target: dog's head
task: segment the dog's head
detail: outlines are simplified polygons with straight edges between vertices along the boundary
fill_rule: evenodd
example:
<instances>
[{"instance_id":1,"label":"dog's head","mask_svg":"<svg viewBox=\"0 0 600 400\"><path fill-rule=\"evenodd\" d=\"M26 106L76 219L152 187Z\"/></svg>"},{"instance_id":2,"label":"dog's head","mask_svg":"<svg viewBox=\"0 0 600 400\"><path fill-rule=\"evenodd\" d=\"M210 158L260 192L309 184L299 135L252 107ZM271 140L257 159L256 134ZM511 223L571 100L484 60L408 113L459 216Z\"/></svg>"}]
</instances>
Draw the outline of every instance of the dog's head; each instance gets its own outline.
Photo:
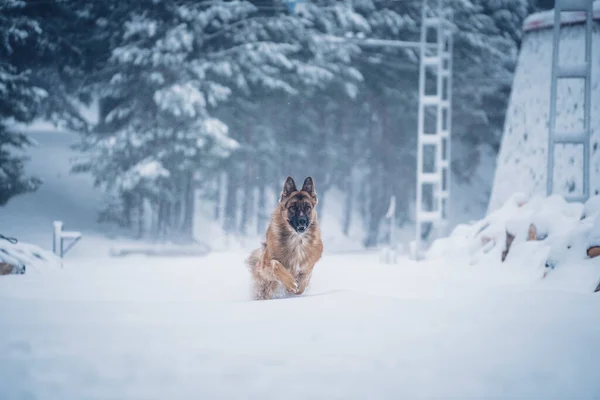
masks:
<instances>
[{"instance_id":1,"label":"dog's head","mask_svg":"<svg viewBox=\"0 0 600 400\"><path fill-rule=\"evenodd\" d=\"M282 191L279 205L282 216L295 231L300 234L306 232L314 221L316 217L315 208L318 202L313 179L309 177L305 179L302 189L298 190L292 177L288 177L285 182Z\"/></svg>"}]
</instances>

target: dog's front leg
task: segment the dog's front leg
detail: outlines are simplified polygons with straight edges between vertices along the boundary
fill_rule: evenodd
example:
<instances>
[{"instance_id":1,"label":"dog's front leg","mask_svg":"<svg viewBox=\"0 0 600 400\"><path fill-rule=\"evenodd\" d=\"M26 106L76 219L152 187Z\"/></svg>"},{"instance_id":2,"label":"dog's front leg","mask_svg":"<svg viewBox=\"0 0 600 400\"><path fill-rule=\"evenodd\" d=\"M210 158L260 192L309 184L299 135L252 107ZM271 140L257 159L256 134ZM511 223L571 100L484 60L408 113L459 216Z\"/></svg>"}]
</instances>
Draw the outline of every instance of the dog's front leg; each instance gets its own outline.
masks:
<instances>
[{"instance_id":1,"label":"dog's front leg","mask_svg":"<svg viewBox=\"0 0 600 400\"><path fill-rule=\"evenodd\" d=\"M295 293L299 295L303 294L310 282L311 277L312 273L312 267L309 272L304 273L300 273L298 276L298 283L299 287L297 292Z\"/></svg>"},{"instance_id":2,"label":"dog's front leg","mask_svg":"<svg viewBox=\"0 0 600 400\"><path fill-rule=\"evenodd\" d=\"M294 277L290 273L279 261L275 260L271 260L271 265L273 269L273 273L281 283L285 286L288 291L293 293L297 293L299 287L298 283Z\"/></svg>"}]
</instances>

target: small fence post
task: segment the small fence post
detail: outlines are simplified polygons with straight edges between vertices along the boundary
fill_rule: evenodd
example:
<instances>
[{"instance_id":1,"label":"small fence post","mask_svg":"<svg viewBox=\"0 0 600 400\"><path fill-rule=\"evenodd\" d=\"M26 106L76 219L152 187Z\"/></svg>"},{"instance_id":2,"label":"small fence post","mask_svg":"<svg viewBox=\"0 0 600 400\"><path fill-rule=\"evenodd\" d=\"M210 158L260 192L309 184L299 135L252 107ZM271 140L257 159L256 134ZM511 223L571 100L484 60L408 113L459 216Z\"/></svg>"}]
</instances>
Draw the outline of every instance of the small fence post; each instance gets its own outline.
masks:
<instances>
[{"instance_id":1,"label":"small fence post","mask_svg":"<svg viewBox=\"0 0 600 400\"><path fill-rule=\"evenodd\" d=\"M58 255L62 257L61 245L62 245L61 235L63 226L63 222L61 221L54 221L53 224L53 253Z\"/></svg>"},{"instance_id":2,"label":"small fence post","mask_svg":"<svg viewBox=\"0 0 600 400\"><path fill-rule=\"evenodd\" d=\"M53 221L53 253L58 256L62 261L63 256L81 239L82 235L80 232L72 231L64 231L63 228L64 225L62 221ZM64 246L65 240L69 240L68 246L65 249Z\"/></svg>"}]
</instances>

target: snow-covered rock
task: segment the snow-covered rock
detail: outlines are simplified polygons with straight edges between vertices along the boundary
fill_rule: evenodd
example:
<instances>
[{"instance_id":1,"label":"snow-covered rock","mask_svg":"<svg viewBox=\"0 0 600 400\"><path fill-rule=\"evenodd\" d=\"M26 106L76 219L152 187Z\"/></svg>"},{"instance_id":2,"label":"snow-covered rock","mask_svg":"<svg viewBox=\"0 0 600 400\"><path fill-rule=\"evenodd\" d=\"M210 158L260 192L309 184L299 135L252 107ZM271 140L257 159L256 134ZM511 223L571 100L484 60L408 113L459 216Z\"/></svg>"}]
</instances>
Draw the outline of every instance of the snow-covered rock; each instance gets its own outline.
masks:
<instances>
[{"instance_id":1,"label":"snow-covered rock","mask_svg":"<svg viewBox=\"0 0 600 400\"><path fill-rule=\"evenodd\" d=\"M525 32L514 79L512 91L506 116L503 138L497 161L497 166L488 211L494 211L501 207L512 194L517 191L532 195L546 195L546 175L550 82L553 32L552 28L553 12L545 12L530 16L524 23ZM591 114L591 147L590 178L592 195L600 194L600 25L596 21L593 25L592 42ZM583 79L560 79L557 86L557 110L556 129L562 131L583 130ZM581 146L556 146L554 180L555 192L562 195L581 193L583 182L583 160ZM572 65L584 62L584 26L580 17L563 13L559 58L560 65ZM600 1L595 1L594 6L594 20L600 20Z\"/></svg>"}]
</instances>

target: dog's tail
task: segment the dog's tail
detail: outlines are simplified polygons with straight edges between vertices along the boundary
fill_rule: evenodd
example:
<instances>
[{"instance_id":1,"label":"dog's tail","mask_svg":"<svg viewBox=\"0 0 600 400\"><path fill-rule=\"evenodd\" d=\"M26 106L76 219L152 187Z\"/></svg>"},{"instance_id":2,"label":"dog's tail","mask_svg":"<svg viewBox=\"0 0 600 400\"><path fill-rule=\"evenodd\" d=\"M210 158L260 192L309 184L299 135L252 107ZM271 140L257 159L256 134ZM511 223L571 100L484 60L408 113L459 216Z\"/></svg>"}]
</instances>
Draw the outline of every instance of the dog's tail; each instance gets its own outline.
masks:
<instances>
[{"instance_id":1,"label":"dog's tail","mask_svg":"<svg viewBox=\"0 0 600 400\"><path fill-rule=\"evenodd\" d=\"M251 272L255 270L258 264L261 260L263 256L264 252L266 248L266 243L262 243L261 247L258 249L253 250L249 256L246 260L246 265L247 267Z\"/></svg>"}]
</instances>

